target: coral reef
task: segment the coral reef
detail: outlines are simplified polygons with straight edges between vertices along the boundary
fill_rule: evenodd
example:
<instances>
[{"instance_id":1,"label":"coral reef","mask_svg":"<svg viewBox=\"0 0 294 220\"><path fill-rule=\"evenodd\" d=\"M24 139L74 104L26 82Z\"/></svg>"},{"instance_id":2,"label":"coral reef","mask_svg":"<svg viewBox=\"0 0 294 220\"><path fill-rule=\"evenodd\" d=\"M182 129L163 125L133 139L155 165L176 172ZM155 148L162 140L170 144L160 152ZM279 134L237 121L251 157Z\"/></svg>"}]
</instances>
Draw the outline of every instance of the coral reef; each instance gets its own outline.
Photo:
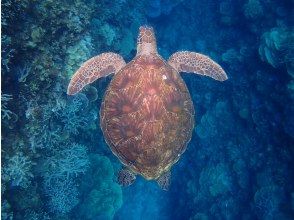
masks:
<instances>
[{"instance_id":1,"label":"coral reef","mask_svg":"<svg viewBox=\"0 0 294 220\"><path fill-rule=\"evenodd\" d=\"M41 174L44 178L45 182L57 181L55 179L68 179L79 175L85 173L89 165L89 161L87 153L87 149L85 146L74 143L73 142L72 146L68 146L65 148L60 150L56 153L50 157L48 157L42 162L41 169L42 170Z\"/></svg>"},{"instance_id":2,"label":"coral reef","mask_svg":"<svg viewBox=\"0 0 294 220\"><path fill-rule=\"evenodd\" d=\"M8 204L7 200L2 201L4 200L2 200L1 205L1 218L7 220L13 220L13 212L11 211L11 207L9 203Z\"/></svg>"},{"instance_id":3,"label":"coral reef","mask_svg":"<svg viewBox=\"0 0 294 220\"><path fill-rule=\"evenodd\" d=\"M221 101L217 103L216 103L215 107L209 110L202 116L199 124L196 128L196 132L198 136L202 139L209 139L217 135L219 136L221 132L219 132L218 128L222 127L222 130L227 128L228 124L229 124L231 119L229 113L230 110L227 102L223 102Z\"/></svg>"},{"instance_id":4,"label":"coral reef","mask_svg":"<svg viewBox=\"0 0 294 220\"><path fill-rule=\"evenodd\" d=\"M122 203L122 190L120 186L114 181L114 171L110 161L107 157L96 154L92 154L90 157L90 162L91 166L87 173L85 174L84 181L81 185L81 188L84 193L84 198L78 208L79 212L78 214L79 218L88 219L92 219L96 217L100 218L111 219L113 218L116 211L121 207Z\"/></svg>"},{"instance_id":5,"label":"coral reef","mask_svg":"<svg viewBox=\"0 0 294 220\"><path fill-rule=\"evenodd\" d=\"M261 218L268 219L274 219L277 214L279 211L279 207L281 204L284 198L284 194L282 190L278 187L273 185L274 186L265 186L261 188L255 193L254 198L255 205Z\"/></svg>"},{"instance_id":6,"label":"coral reef","mask_svg":"<svg viewBox=\"0 0 294 220\"><path fill-rule=\"evenodd\" d=\"M152 0L148 2L147 15L152 18L155 18L160 16L161 14L166 15L170 14L173 8L177 6L182 0Z\"/></svg>"},{"instance_id":7,"label":"coral reef","mask_svg":"<svg viewBox=\"0 0 294 220\"><path fill-rule=\"evenodd\" d=\"M1 175L2 219L157 219L161 220L176 219L293 219L293 178L294 114L294 86L293 1L255 0L238 1L230 0L194 0L190 1L176 0L152 0L148 1L106 0L59 0L55 1L3 0L1 4L1 82L1 105L2 133L1 142L2 170ZM99 110L111 76L99 80L87 87L78 95L72 97L65 95L69 79L85 60L100 53L110 51L121 54L128 63L136 54L136 39L139 26L145 24L153 26L158 40L158 51L163 58L168 59L175 51L186 50L199 52L209 56L218 62L226 72L229 78L226 82L220 84L210 79L192 74L180 73L191 94L196 111L194 132L186 151L171 172L171 184L168 192L160 190L155 181L145 181L138 176L132 185L125 188L118 185L116 176L121 166L104 141L99 121Z\"/></svg>"},{"instance_id":8,"label":"coral reef","mask_svg":"<svg viewBox=\"0 0 294 220\"><path fill-rule=\"evenodd\" d=\"M246 17L246 18L251 19L257 19L263 16L264 12L263 6L259 0L248 0L248 1L244 6L244 13Z\"/></svg>"},{"instance_id":9,"label":"coral reef","mask_svg":"<svg viewBox=\"0 0 294 220\"><path fill-rule=\"evenodd\" d=\"M63 214L67 213L73 209L78 203L79 202L78 197L78 190L76 186L72 181L65 178L63 179L57 179L47 184L45 184L45 193L48 195L49 199L49 207L51 212L59 214Z\"/></svg>"},{"instance_id":10,"label":"coral reef","mask_svg":"<svg viewBox=\"0 0 294 220\"><path fill-rule=\"evenodd\" d=\"M69 46L66 52L67 57L66 58L65 63L65 67L68 78L70 79L70 78L75 72L79 67L81 64L87 60L92 57L92 47L93 49L91 37L88 35L87 35L74 45L73 46Z\"/></svg>"},{"instance_id":11,"label":"coral reef","mask_svg":"<svg viewBox=\"0 0 294 220\"><path fill-rule=\"evenodd\" d=\"M200 179L199 180L200 186L204 192L208 190L210 194L214 197L220 195L220 194L224 194L230 191L231 191L232 187L232 176L231 178L229 167L223 164L218 164L214 167L209 167L205 169L203 169L200 175Z\"/></svg>"},{"instance_id":12,"label":"coral reef","mask_svg":"<svg viewBox=\"0 0 294 220\"><path fill-rule=\"evenodd\" d=\"M1 118L2 120L9 119L7 120L11 119L11 115L14 113L8 109L8 103L11 99L12 101L12 95L8 94L2 94L1 92Z\"/></svg>"},{"instance_id":13,"label":"coral reef","mask_svg":"<svg viewBox=\"0 0 294 220\"><path fill-rule=\"evenodd\" d=\"M31 184L30 180L33 178L32 167L35 163L31 161L29 157L25 156L22 152L17 152L17 154L12 156L13 157L8 158L7 164L3 169L3 177L4 181L11 182L12 187L13 186L19 186L25 188L26 188Z\"/></svg>"},{"instance_id":14,"label":"coral reef","mask_svg":"<svg viewBox=\"0 0 294 220\"><path fill-rule=\"evenodd\" d=\"M262 41L259 48L259 53L262 60L268 63L275 68L284 65L287 69L288 74L294 77L293 69L294 63L294 54L293 56L294 46L293 42L294 34L293 29L289 28L277 27L279 28L274 28L267 32L262 35Z\"/></svg>"},{"instance_id":15,"label":"coral reef","mask_svg":"<svg viewBox=\"0 0 294 220\"><path fill-rule=\"evenodd\" d=\"M225 25L230 26L234 25L238 23L238 19L237 12L235 7L237 7L235 3L234 5L234 1L228 0L224 1L222 1L220 2L219 11L221 15L221 23Z\"/></svg>"}]
</instances>

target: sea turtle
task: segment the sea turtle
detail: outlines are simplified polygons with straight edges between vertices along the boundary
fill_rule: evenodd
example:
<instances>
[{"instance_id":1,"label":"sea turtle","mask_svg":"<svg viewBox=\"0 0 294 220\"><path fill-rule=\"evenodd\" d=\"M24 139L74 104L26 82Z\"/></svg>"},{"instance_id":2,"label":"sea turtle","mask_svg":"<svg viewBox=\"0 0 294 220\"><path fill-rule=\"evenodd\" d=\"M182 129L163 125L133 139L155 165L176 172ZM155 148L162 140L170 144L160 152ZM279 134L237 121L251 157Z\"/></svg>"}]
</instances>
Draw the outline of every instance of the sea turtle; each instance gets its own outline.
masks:
<instances>
[{"instance_id":1,"label":"sea turtle","mask_svg":"<svg viewBox=\"0 0 294 220\"><path fill-rule=\"evenodd\" d=\"M174 53L167 62L158 54L155 35L152 27L140 26L137 42L137 53L134 59L127 64L120 55L110 52L101 54L90 59L83 64L72 77L67 90L67 95L73 95L82 90L85 86L102 77L115 73L108 87L100 111L100 124L106 141L112 151L125 166L118 174L118 182L124 186L134 183L136 173L148 180L155 179L163 190L167 190L170 183L170 169L179 159L191 138L194 125L194 107L188 90L179 72L190 72L211 77L216 80L223 81L227 79L225 71L216 63L207 56L193 52L183 51Z\"/></svg>"}]
</instances>

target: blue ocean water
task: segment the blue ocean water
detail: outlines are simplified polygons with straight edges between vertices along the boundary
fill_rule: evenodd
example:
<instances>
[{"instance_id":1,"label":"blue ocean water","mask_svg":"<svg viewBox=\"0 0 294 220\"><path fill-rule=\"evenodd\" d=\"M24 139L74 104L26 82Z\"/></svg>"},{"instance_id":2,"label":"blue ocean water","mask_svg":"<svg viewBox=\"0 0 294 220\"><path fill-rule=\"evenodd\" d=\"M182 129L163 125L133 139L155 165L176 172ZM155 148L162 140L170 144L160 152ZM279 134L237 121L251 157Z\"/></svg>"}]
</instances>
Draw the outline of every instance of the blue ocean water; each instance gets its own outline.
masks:
<instances>
[{"instance_id":1,"label":"blue ocean water","mask_svg":"<svg viewBox=\"0 0 294 220\"><path fill-rule=\"evenodd\" d=\"M3 0L1 16L1 56L1 132L1 219L72 219L103 220L107 219L148 220L265 219L294 220L294 179L293 175L294 131L294 38L293 0L151 0L147 1L117 0L59 0L55 1ZM228 76L228 80L221 82L194 73L180 73L190 92L195 109L195 127L192 134L192 138L180 159L171 169L171 183L168 191L162 190L155 181L148 181L139 175L131 186L123 187L117 183L117 176L122 165L112 153L105 141L100 126L100 109L104 95L113 75L102 78L87 86L78 95L68 96L66 92L71 77L85 61L101 53L110 51L122 55L127 63L136 56L136 40L140 25L147 25L154 27L159 53L166 60L177 51L194 51L208 56L222 66Z\"/></svg>"}]
</instances>

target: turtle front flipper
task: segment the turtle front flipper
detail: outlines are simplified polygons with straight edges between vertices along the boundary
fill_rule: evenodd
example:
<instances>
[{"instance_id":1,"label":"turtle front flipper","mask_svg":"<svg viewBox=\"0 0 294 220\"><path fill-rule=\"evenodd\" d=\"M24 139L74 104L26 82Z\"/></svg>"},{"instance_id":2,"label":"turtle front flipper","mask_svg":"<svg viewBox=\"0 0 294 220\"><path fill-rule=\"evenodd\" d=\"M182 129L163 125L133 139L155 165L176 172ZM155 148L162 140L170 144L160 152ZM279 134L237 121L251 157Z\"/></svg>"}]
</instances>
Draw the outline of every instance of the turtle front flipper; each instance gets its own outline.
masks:
<instances>
[{"instance_id":1,"label":"turtle front flipper","mask_svg":"<svg viewBox=\"0 0 294 220\"><path fill-rule=\"evenodd\" d=\"M84 63L82 65L76 72L71 79L71 80L68 86L67 93L69 95L73 95L77 93L82 90L83 87L99 78L107 76L112 73L117 73L120 69L126 65L125 61L124 60L120 55L114 53L108 52L110 53L103 53L90 59Z\"/></svg>"},{"instance_id":2,"label":"turtle front flipper","mask_svg":"<svg viewBox=\"0 0 294 220\"><path fill-rule=\"evenodd\" d=\"M161 189L165 190L166 191L168 190L171 182L171 173L172 172L168 171L164 173L157 179L157 182Z\"/></svg>"},{"instance_id":3,"label":"turtle front flipper","mask_svg":"<svg viewBox=\"0 0 294 220\"><path fill-rule=\"evenodd\" d=\"M117 180L120 185L124 186L128 186L132 184L135 180L136 178L135 174L131 171L125 168L125 169L120 170L118 174L118 178Z\"/></svg>"},{"instance_id":4,"label":"turtle front flipper","mask_svg":"<svg viewBox=\"0 0 294 220\"><path fill-rule=\"evenodd\" d=\"M179 72L191 72L202 75L208 76L216 80L221 81L227 80L228 78L225 72L220 65L215 62L207 56L198 53L186 51L181 51L183 52L177 52L175 53L169 58L168 63Z\"/></svg>"}]
</instances>

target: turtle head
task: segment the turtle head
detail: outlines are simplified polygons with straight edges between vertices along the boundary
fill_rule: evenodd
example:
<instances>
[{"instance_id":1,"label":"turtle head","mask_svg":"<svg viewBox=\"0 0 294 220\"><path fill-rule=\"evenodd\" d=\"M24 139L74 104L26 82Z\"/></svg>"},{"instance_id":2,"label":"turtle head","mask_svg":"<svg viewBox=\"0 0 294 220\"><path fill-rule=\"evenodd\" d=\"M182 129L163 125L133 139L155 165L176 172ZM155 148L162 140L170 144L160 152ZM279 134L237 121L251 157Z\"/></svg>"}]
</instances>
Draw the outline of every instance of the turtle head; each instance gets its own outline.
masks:
<instances>
[{"instance_id":1,"label":"turtle head","mask_svg":"<svg viewBox=\"0 0 294 220\"><path fill-rule=\"evenodd\" d=\"M147 54L145 55L157 53L157 49L156 40L153 28L149 26L144 25L139 28L139 33L137 41L137 55L138 55Z\"/></svg>"}]
</instances>

